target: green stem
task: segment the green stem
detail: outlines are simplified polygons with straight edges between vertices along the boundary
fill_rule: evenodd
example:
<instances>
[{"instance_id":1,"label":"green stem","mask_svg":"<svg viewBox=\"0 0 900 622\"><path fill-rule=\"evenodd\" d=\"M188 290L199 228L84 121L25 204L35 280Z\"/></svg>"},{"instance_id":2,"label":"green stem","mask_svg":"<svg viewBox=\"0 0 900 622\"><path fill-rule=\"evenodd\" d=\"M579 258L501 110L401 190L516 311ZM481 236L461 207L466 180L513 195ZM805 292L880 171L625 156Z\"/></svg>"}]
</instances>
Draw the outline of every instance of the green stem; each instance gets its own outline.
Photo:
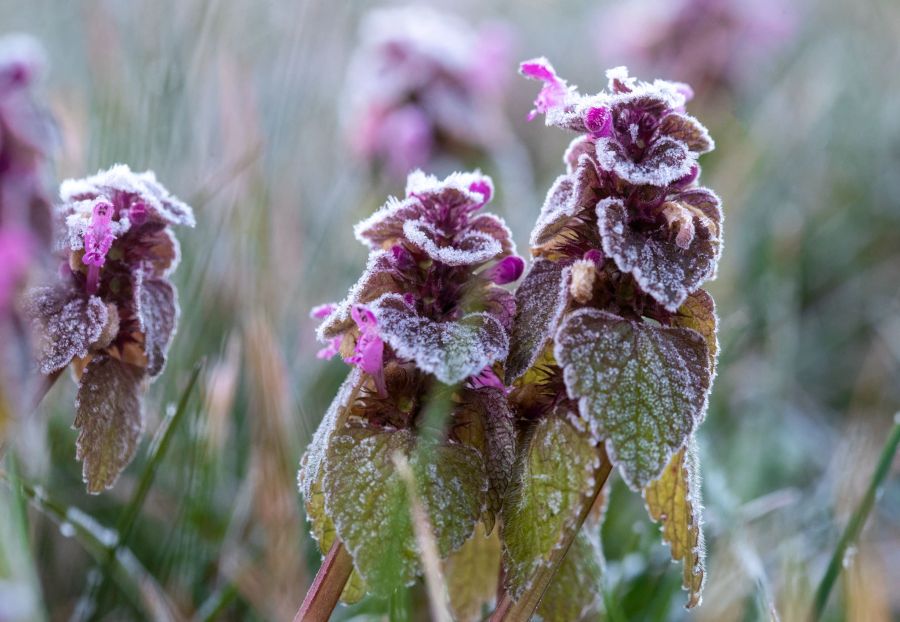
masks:
<instances>
[{"instance_id":1,"label":"green stem","mask_svg":"<svg viewBox=\"0 0 900 622\"><path fill-rule=\"evenodd\" d=\"M847 550L857 539L874 505L880 489L887 477L895 454L900 443L900 411L894 416L894 425L883 449L865 495L848 523L832 556L828 566L815 594L811 619L814 622L820 619L823 613L831 591L843 567Z\"/></svg>"}]
</instances>

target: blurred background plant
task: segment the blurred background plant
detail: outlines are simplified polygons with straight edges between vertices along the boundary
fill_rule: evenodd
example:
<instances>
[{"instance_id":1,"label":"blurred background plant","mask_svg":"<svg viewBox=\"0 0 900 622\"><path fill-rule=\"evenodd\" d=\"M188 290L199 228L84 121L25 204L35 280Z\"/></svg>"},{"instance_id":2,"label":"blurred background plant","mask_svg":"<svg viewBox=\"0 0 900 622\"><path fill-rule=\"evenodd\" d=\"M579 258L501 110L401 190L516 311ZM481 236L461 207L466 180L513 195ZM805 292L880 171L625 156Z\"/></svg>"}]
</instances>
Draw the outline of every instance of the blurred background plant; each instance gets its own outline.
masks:
<instances>
[{"instance_id":1,"label":"blurred background plant","mask_svg":"<svg viewBox=\"0 0 900 622\"><path fill-rule=\"evenodd\" d=\"M19 418L1 468L11 487L0 486L0 619L241 619L290 619L320 560L308 533L294 477L301 452L348 368L340 361L318 362L309 307L344 293L367 254L352 238L352 226L403 184L356 158L345 140L348 73L370 2L187 0L164 7L148 0L32 1L0 0L3 32L28 31L44 44L49 67L41 90L59 124L61 143L54 177L84 176L119 161L156 172L170 190L194 207L199 227L182 235L184 260L175 278L183 301L181 322L166 371L149 393L147 439L113 491L98 497L86 495L74 457L70 381L59 381L35 414ZM559 157L569 137L526 122L534 86L513 77L518 60L546 54L561 73L590 92L604 85L603 70L624 62L640 77L691 81L696 93L693 109L719 143L704 161L705 182L722 195L726 216L726 245L718 280L711 284L721 317L721 357L708 420L700 432L710 576L701 608L685 613L679 575L639 502L616 480L604 529L606 606L610 620L802 620L847 519L864 493L900 399L900 122L895 109L900 93L900 6L892 0L771 3L761 28L753 0L667 3L667 10L642 2L465 1L433 3L473 28L500 23L509 53L497 72L497 127L504 126L504 149L466 151L457 161L495 176L499 192L494 204L520 241L526 239L546 188L562 169ZM830 620L887 621L900 612L900 493L896 476L883 488L859 544L851 549L824 618ZM336 611L337 619L377 619L407 606L419 620L429 615L416 590L393 603L371 599ZM427 160L437 174L456 162ZM191 370L205 358L195 386ZM692 5L685 21L675 8Z\"/></svg>"}]
</instances>

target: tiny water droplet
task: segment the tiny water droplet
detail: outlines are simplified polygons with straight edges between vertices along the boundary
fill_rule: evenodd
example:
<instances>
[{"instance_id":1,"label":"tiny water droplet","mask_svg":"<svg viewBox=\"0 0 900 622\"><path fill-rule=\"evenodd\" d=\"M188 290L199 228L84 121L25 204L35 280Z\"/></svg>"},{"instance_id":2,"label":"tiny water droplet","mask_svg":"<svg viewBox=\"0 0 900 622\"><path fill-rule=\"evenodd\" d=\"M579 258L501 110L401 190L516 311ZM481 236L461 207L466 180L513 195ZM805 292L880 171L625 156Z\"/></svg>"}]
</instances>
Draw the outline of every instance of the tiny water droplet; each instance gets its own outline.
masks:
<instances>
[{"instance_id":1,"label":"tiny water droplet","mask_svg":"<svg viewBox=\"0 0 900 622\"><path fill-rule=\"evenodd\" d=\"M842 564L845 569L851 566L858 551L857 546L849 546L845 551L842 561Z\"/></svg>"},{"instance_id":2,"label":"tiny water droplet","mask_svg":"<svg viewBox=\"0 0 900 622\"><path fill-rule=\"evenodd\" d=\"M60 532L63 537L70 538L74 536L76 532L74 526L68 522L64 522L59 525Z\"/></svg>"}]
</instances>

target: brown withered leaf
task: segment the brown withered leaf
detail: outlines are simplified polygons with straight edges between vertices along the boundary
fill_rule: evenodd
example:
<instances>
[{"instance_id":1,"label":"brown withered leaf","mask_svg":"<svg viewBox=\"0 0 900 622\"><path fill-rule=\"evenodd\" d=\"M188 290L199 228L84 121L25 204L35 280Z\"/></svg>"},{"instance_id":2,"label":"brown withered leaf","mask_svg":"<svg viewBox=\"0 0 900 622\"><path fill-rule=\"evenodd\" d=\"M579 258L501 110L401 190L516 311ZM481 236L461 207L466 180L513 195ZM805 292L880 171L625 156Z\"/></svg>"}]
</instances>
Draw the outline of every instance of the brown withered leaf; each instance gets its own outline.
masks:
<instances>
[{"instance_id":1,"label":"brown withered leaf","mask_svg":"<svg viewBox=\"0 0 900 622\"><path fill-rule=\"evenodd\" d=\"M669 544L672 558L683 562L683 586L689 592L688 609L701 604L701 595L705 580L705 552L702 528L698 456L695 441L691 437L687 445L673 455L660 477L646 486L643 491L647 509L652 519L660 523L664 540Z\"/></svg>"},{"instance_id":2,"label":"brown withered leaf","mask_svg":"<svg viewBox=\"0 0 900 622\"><path fill-rule=\"evenodd\" d=\"M105 355L94 358L88 365L81 378L76 399L76 414L74 426L79 431L76 447L76 457L83 462L83 477L89 493L97 494L113 486L119 475L133 458L143 429L142 394L142 383L145 377L144 370Z\"/></svg>"},{"instance_id":3,"label":"brown withered leaf","mask_svg":"<svg viewBox=\"0 0 900 622\"><path fill-rule=\"evenodd\" d=\"M718 320L714 301L707 291L701 289L691 294L677 310L673 318L674 325L695 330L703 336L706 341L708 350L711 370L715 373L718 350L717 328Z\"/></svg>"},{"instance_id":4,"label":"brown withered leaf","mask_svg":"<svg viewBox=\"0 0 900 622\"><path fill-rule=\"evenodd\" d=\"M443 565L451 609L455 620L462 622L475 622L483 619L484 611L492 606L497 593L501 554L501 545L498 531L487 536L485 526L478 524L471 538L458 550L447 558Z\"/></svg>"}]
</instances>

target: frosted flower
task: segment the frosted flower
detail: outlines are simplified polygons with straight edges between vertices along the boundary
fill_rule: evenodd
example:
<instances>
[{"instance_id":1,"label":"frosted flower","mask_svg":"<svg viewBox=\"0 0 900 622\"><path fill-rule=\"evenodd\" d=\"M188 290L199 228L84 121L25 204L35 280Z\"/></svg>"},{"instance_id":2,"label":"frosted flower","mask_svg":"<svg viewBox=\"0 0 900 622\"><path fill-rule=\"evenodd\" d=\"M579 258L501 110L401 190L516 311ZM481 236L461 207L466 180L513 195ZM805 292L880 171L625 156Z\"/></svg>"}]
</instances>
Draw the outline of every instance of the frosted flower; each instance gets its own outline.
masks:
<instances>
[{"instance_id":1,"label":"frosted flower","mask_svg":"<svg viewBox=\"0 0 900 622\"><path fill-rule=\"evenodd\" d=\"M374 164L383 164L393 176L402 178L409 170L426 165L443 154L484 149L492 133L490 123L499 114L508 54L508 35L500 28L488 26L477 31L459 17L420 5L375 9L365 15L360 26L360 43L351 60L344 96L343 124L347 138L357 156Z\"/></svg>"},{"instance_id":2,"label":"frosted flower","mask_svg":"<svg viewBox=\"0 0 900 622\"><path fill-rule=\"evenodd\" d=\"M608 70L608 90L588 97L570 91L564 111L548 111L548 123L580 132L563 156L568 172L558 179L548 194L531 239L534 254L573 262L592 250L601 254L633 278L639 291L669 311L674 311L692 291L714 276L721 248L721 212L718 198L711 191L695 186L700 173L697 157L715 147L705 128L683 110L692 92L687 85L659 80L649 83L632 78L625 67Z\"/></svg>"},{"instance_id":3,"label":"frosted flower","mask_svg":"<svg viewBox=\"0 0 900 622\"><path fill-rule=\"evenodd\" d=\"M356 237L373 251L364 275L341 304L317 307L313 314L323 320L318 337L327 344L319 355L331 355L341 348L342 336L349 334L355 344L353 354L345 360L361 367L382 390L381 371L390 359L411 360L422 370L435 375L441 382L454 383L481 372L484 367L505 356L514 307L511 294L497 285L508 284L520 278L525 262L514 254L509 230L497 216L480 212L493 196L492 180L478 172L452 174L443 181L418 171L408 176L406 196L403 200L391 198L383 207L355 227Z\"/></svg>"},{"instance_id":4,"label":"frosted flower","mask_svg":"<svg viewBox=\"0 0 900 622\"><path fill-rule=\"evenodd\" d=\"M63 181L59 214L66 227L59 245L63 263L56 282L28 291L24 305L39 344L38 362L42 374L55 375L72 363L79 381L76 426L80 431L77 455L84 463L84 476L89 491L95 493L111 486L134 454L142 426L141 398L145 384L162 373L179 314L176 290L168 278L179 261L179 246L171 230L172 225L194 226L193 210L163 189L152 172L134 173L123 164L84 179Z\"/></svg>"}]
</instances>

